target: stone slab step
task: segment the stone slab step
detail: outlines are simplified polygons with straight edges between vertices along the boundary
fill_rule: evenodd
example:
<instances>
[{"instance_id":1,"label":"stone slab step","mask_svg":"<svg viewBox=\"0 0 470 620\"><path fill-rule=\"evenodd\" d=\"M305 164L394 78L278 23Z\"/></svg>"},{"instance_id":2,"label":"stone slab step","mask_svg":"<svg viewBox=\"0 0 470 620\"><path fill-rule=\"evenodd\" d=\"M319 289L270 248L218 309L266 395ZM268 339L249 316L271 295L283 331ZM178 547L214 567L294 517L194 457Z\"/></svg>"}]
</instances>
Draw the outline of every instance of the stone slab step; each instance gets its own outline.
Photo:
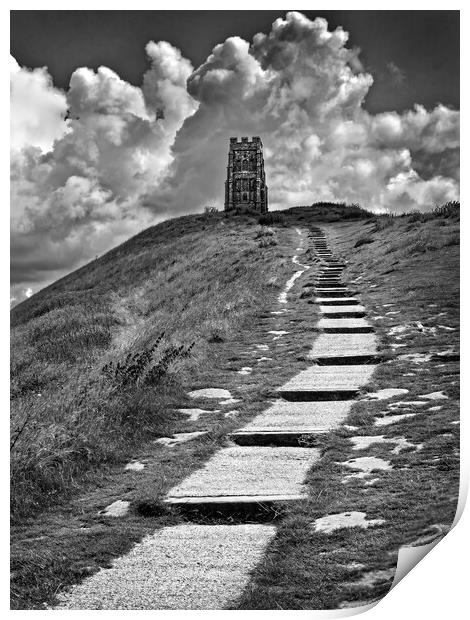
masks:
<instances>
[{"instance_id":1,"label":"stone slab step","mask_svg":"<svg viewBox=\"0 0 470 620\"><path fill-rule=\"evenodd\" d=\"M360 302L356 298L350 297L338 298L340 297L317 297L313 302L321 305L342 306L346 306L354 304L358 304Z\"/></svg>"},{"instance_id":2,"label":"stone slab step","mask_svg":"<svg viewBox=\"0 0 470 620\"><path fill-rule=\"evenodd\" d=\"M324 433L338 426L349 414L353 401L298 402L293 402L278 399L265 411L257 416L236 432L265 432L272 431L276 432L293 431L303 433Z\"/></svg>"},{"instance_id":3,"label":"stone slab step","mask_svg":"<svg viewBox=\"0 0 470 620\"><path fill-rule=\"evenodd\" d=\"M336 298L334 299L343 298L350 298L350 295L354 294L353 292L346 290L339 290L324 289L326 290L319 289L315 289L316 295L315 301L309 299L308 303L320 303L323 298Z\"/></svg>"},{"instance_id":4,"label":"stone slab step","mask_svg":"<svg viewBox=\"0 0 470 620\"><path fill-rule=\"evenodd\" d=\"M340 292L344 293L345 291L345 284L343 284L339 286L337 285L333 285L326 287L320 287L319 290L319 294L321 293L322 294L331 292L336 293L336 292Z\"/></svg>"},{"instance_id":5,"label":"stone slab step","mask_svg":"<svg viewBox=\"0 0 470 620\"><path fill-rule=\"evenodd\" d=\"M59 594L60 605L55 609L120 610L219 610L230 607L242 593L250 579L251 572L262 559L268 545L275 536L276 530L274 525L252 523L233 525L208 525L186 524L163 528L146 537L125 555L113 561L111 568L100 570L67 592Z\"/></svg>"},{"instance_id":6,"label":"stone slab step","mask_svg":"<svg viewBox=\"0 0 470 620\"><path fill-rule=\"evenodd\" d=\"M262 429L258 431L238 431L230 435L230 439L238 445L243 446L292 446L292 447L320 445L321 438L325 432L310 430L286 430L276 429L272 430Z\"/></svg>"},{"instance_id":7,"label":"stone slab step","mask_svg":"<svg viewBox=\"0 0 470 620\"><path fill-rule=\"evenodd\" d=\"M303 493L292 494L250 495L222 496L208 496L168 498L164 503L170 510L174 510L195 522L207 523L210 519L219 521L228 519L231 523L238 522L272 522L284 515L285 509L289 503L301 501L307 496ZM250 449L257 449L253 445Z\"/></svg>"},{"instance_id":8,"label":"stone slab step","mask_svg":"<svg viewBox=\"0 0 470 620\"><path fill-rule=\"evenodd\" d=\"M165 504L179 507L183 505L192 506L207 504L218 505L229 505L235 503L243 504L291 501L298 501L305 497L305 493L298 493L284 494L267 494L237 495L210 495L206 496L202 495L181 496L175 497L172 496L165 499Z\"/></svg>"},{"instance_id":9,"label":"stone slab step","mask_svg":"<svg viewBox=\"0 0 470 620\"><path fill-rule=\"evenodd\" d=\"M223 448L215 453L205 464L202 469L196 471L168 492L167 499L196 497L296 495L304 492L303 482L307 471L319 459L319 452L313 449L285 447L236 447Z\"/></svg>"},{"instance_id":10,"label":"stone slab step","mask_svg":"<svg viewBox=\"0 0 470 620\"><path fill-rule=\"evenodd\" d=\"M350 334L342 334L322 333L314 342L312 348L308 354L308 359L314 360L318 364L322 365L349 364L358 364L373 363L379 360L377 349L378 341L376 335L372 333Z\"/></svg>"},{"instance_id":11,"label":"stone slab step","mask_svg":"<svg viewBox=\"0 0 470 620\"><path fill-rule=\"evenodd\" d=\"M296 401L316 401L337 399L350 400L356 396L361 387L365 386L371 379L375 366L367 365L336 365L326 366L314 365L306 370L301 372L277 390L280 395L287 400Z\"/></svg>"},{"instance_id":12,"label":"stone slab step","mask_svg":"<svg viewBox=\"0 0 470 620\"><path fill-rule=\"evenodd\" d=\"M313 278L317 281L337 281L341 279L342 275L341 273L335 274L328 274L330 273L324 274L321 273L317 275Z\"/></svg>"},{"instance_id":13,"label":"stone slab step","mask_svg":"<svg viewBox=\"0 0 470 620\"><path fill-rule=\"evenodd\" d=\"M321 318L316 325L316 329L332 333L346 333L350 332L355 333L370 333L374 331L374 328L365 319L361 318Z\"/></svg>"},{"instance_id":14,"label":"stone slab step","mask_svg":"<svg viewBox=\"0 0 470 620\"><path fill-rule=\"evenodd\" d=\"M326 318L338 319L341 318L363 318L367 315L365 311L357 310L346 310L343 312L337 312L339 311L332 312L324 311L320 313Z\"/></svg>"},{"instance_id":15,"label":"stone slab step","mask_svg":"<svg viewBox=\"0 0 470 620\"><path fill-rule=\"evenodd\" d=\"M316 288L329 289L333 288L338 289L343 289L347 286L344 284L328 282L315 282Z\"/></svg>"},{"instance_id":16,"label":"stone slab step","mask_svg":"<svg viewBox=\"0 0 470 620\"><path fill-rule=\"evenodd\" d=\"M362 305L357 304L345 305L327 305L321 304L319 310L322 313L337 314L341 314L345 312L360 312L364 313L366 308Z\"/></svg>"}]
</instances>

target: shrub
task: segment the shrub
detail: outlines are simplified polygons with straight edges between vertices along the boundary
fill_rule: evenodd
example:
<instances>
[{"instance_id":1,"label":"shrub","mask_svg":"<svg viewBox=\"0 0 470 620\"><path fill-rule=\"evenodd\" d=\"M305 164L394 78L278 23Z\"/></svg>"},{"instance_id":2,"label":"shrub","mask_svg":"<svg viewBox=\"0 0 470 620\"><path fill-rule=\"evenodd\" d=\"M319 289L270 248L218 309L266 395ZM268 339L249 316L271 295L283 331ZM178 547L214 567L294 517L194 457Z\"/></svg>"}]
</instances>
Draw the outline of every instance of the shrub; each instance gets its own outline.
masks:
<instances>
[{"instance_id":1,"label":"shrub","mask_svg":"<svg viewBox=\"0 0 470 620\"><path fill-rule=\"evenodd\" d=\"M273 236L275 234L273 229L269 228L264 228L262 227L258 229L257 230L255 234L255 239L257 239L263 237Z\"/></svg>"},{"instance_id":2,"label":"shrub","mask_svg":"<svg viewBox=\"0 0 470 620\"><path fill-rule=\"evenodd\" d=\"M203 324L202 329L202 335L208 342L213 343L220 343L226 341L230 334L230 329L229 322L225 319L218 319L210 318Z\"/></svg>"},{"instance_id":3,"label":"shrub","mask_svg":"<svg viewBox=\"0 0 470 620\"><path fill-rule=\"evenodd\" d=\"M263 248L277 245L277 241L275 237L264 237L260 239L258 243L258 247Z\"/></svg>"},{"instance_id":4,"label":"shrub","mask_svg":"<svg viewBox=\"0 0 470 620\"><path fill-rule=\"evenodd\" d=\"M450 201L434 209L433 213L440 217L454 217L456 218L460 216L460 202L456 201Z\"/></svg>"},{"instance_id":5,"label":"shrub","mask_svg":"<svg viewBox=\"0 0 470 620\"><path fill-rule=\"evenodd\" d=\"M116 385L126 386L132 384L154 385L158 383L167 372L171 365L179 359L187 358L195 344L194 342L188 346L181 345L177 346L171 345L163 349L157 357L157 352L164 337L163 332L151 345L136 353L129 353L123 360L115 362L108 362L102 369L103 374Z\"/></svg>"}]
</instances>

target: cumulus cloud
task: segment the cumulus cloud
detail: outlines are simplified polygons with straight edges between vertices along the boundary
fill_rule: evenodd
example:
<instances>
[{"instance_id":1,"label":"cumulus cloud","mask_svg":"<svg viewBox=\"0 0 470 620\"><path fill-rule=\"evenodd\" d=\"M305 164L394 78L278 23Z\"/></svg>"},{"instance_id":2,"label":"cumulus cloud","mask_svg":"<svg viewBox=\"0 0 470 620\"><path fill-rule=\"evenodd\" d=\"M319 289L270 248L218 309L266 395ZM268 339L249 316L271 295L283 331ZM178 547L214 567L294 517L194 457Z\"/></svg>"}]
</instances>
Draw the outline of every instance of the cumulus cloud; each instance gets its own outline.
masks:
<instances>
[{"instance_id":1,"label":"cumulus cloud","mask_svg":"<svg viewBox=\"0 0 470 620\"><path fill-rule=\"evenodd\" d=\"M20 151L24 147L35 146L46 152L51 149L55 140L63 136L67 129L64 119L67 109L67 101L64 93L53 87L52 80L45 68L32 69L20 68L15 59L10 57L10 66L11 108L10 118L11 130L11 146L14 151Z\"/></svg>"},{"instance_id":2,"label":"cumulus cloud","mask_svg":"<svg viewBox=\"0 0 470 620\"><path fill-rule=\"evenodd\" d=\"M108 68L100 67L96 72L87 68L79 68L72 74L68 91L64 94L54 88L45 68L32 71L14 64L12 78L13 105L21 98L21 105L12 124L11 158L12 246L12 282L16 286L14 297L19 301L32 284L36 288L111 247L155 220L155 214L142 206L142 197L165 178L173 158L171 150L176 133L187 116L193 113L198 105L186 91L186 81L194 68L176 49L166 43L149 43L147 49L151 66L143 77L143 88L130 85ZM36 108L36 101L26 97L25 89L33 82L39 101L47 103ZM28 116L28 108L31 113L30 121L22 122Z\"/></svg>"},{"instance_id":3,"label":"cumulus cloud","mask_svg":"<svg viewBox=\"0 0 470 620\"><path fill-rule=\"evenodd\" d=\"M256 34L251 45L235 36L216 46L206 61L188 79L188 91L201 103L195 114L185 122L174 143L173 179L157 189L154 199L171 210L192 202L200 205L209 199L221 204L227 140L229 135L261 135L265 148L266 169L272 207L281 208L295 204L308 204L316 200L347 200L378 210L432 209L435 205L434 199L442 195L452 198L458 197L457 173L451 178L436 177L432 185L434 191L417 191L413 158L457 148L459 141L459 113L440 104L430 112L420 105L402 114L394 112L372 115L364 109L364 101L373 83L373 77L364 70L358 59L358 51L347 48L348 34L341 27L330 32L326 21L320 17L312 21L299 13L293 12L275 21L269 34ZM389 183L400 174L402 189L409 182L406 202L398 202L396 187ZM432 187L423 180L423 186Z\"/></svg>"},{"instance_id":4,"label":"cumulus cloud","mask_svg":"<svg viewBox=\"0 0 470 620\"><path fill-rule=\"evenodd\" d=\"M146 50L150 64L140 87L129 84L108 68L75 70L66 93L56 90L46 69L26 69L12 62L12 221L13 283L23 291L48 281L91 258L158 218L198 211L208 202L222 207L229 136L259 135L263 140L271 209L324 200L346 200L379 211L433 208L437 204L458 197L459 112L440 104L430 111L419 105L404 113L390 112L372 115L363 106L374 79L361 65L359 50L348 47L348 33L339 27L331 32L324 18L309 19L293 11L275 21L269 34L259 33L249 42L235 36L215 46L206 61L195 70L181 52L166 42L148 42ZM453 166L444 165L449 153Z\"/></svg>"}]
</instances>

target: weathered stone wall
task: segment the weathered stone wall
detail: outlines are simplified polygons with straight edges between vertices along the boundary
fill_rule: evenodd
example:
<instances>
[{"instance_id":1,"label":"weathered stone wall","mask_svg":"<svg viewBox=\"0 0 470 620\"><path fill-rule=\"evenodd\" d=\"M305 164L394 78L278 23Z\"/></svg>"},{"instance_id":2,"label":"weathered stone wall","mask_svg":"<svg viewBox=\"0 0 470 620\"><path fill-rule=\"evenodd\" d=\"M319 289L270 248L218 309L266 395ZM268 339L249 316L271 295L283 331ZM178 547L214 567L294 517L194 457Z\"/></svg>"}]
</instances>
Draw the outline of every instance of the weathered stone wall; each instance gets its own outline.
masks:
<instances>
[{"instance_id":1,"label":"weathered stone wall","mask_svg":"<svg viewBox=\"0 0 470 620\"><path fill-rule=\"evenodd\" d=\"M250 142L247 137L242 137L240 143L236 137L230 138L227 172L227 178L225 186L225 210L229 211L238 207L250 208L264 214L268 211L268 192L265 179L264 162L261 138L255 136Z\"/></svg>"}]
</instances>

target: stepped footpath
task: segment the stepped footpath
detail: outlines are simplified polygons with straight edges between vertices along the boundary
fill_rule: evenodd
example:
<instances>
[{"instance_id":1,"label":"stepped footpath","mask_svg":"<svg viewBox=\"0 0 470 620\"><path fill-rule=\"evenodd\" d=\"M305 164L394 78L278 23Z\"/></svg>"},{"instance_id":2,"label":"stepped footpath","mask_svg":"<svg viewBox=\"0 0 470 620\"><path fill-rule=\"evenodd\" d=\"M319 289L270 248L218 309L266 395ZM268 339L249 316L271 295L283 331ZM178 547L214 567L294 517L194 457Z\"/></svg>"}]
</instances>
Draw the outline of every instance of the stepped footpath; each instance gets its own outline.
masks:
<instances>
[{"instance_id":1,"label":"stepped footpath","mask_svg":"<svg viewBox=\"0 0 470 620\"><path fill-rule=\"evenodd\" d=\"M288 291L301 276L306 297L317 306L321 317L315 328L320 332L307 355L311 365L278 388L277 397L268 408L230 436L231 445L218 451L205 465L169 491L164 503L187 519L183 524L165 528L146 538L129 553L61 596L61 609L223 609L235 604L249 580L250 571L262 560L264 552L276 533L276 520L281 518L286 503L301 501L307 497L304 482L307 473L319 461L322 436L343 423L360 391L370 380L378 360L376 336L366 318L366 310L341 278L345 263L331 253L323 230L315 229L309 236L315 255L314 265L303 265L295 255L293 262L300 268L289 281L279 298L280 309L272 313L288 312Z\"/></svg>"}]
</instances>

